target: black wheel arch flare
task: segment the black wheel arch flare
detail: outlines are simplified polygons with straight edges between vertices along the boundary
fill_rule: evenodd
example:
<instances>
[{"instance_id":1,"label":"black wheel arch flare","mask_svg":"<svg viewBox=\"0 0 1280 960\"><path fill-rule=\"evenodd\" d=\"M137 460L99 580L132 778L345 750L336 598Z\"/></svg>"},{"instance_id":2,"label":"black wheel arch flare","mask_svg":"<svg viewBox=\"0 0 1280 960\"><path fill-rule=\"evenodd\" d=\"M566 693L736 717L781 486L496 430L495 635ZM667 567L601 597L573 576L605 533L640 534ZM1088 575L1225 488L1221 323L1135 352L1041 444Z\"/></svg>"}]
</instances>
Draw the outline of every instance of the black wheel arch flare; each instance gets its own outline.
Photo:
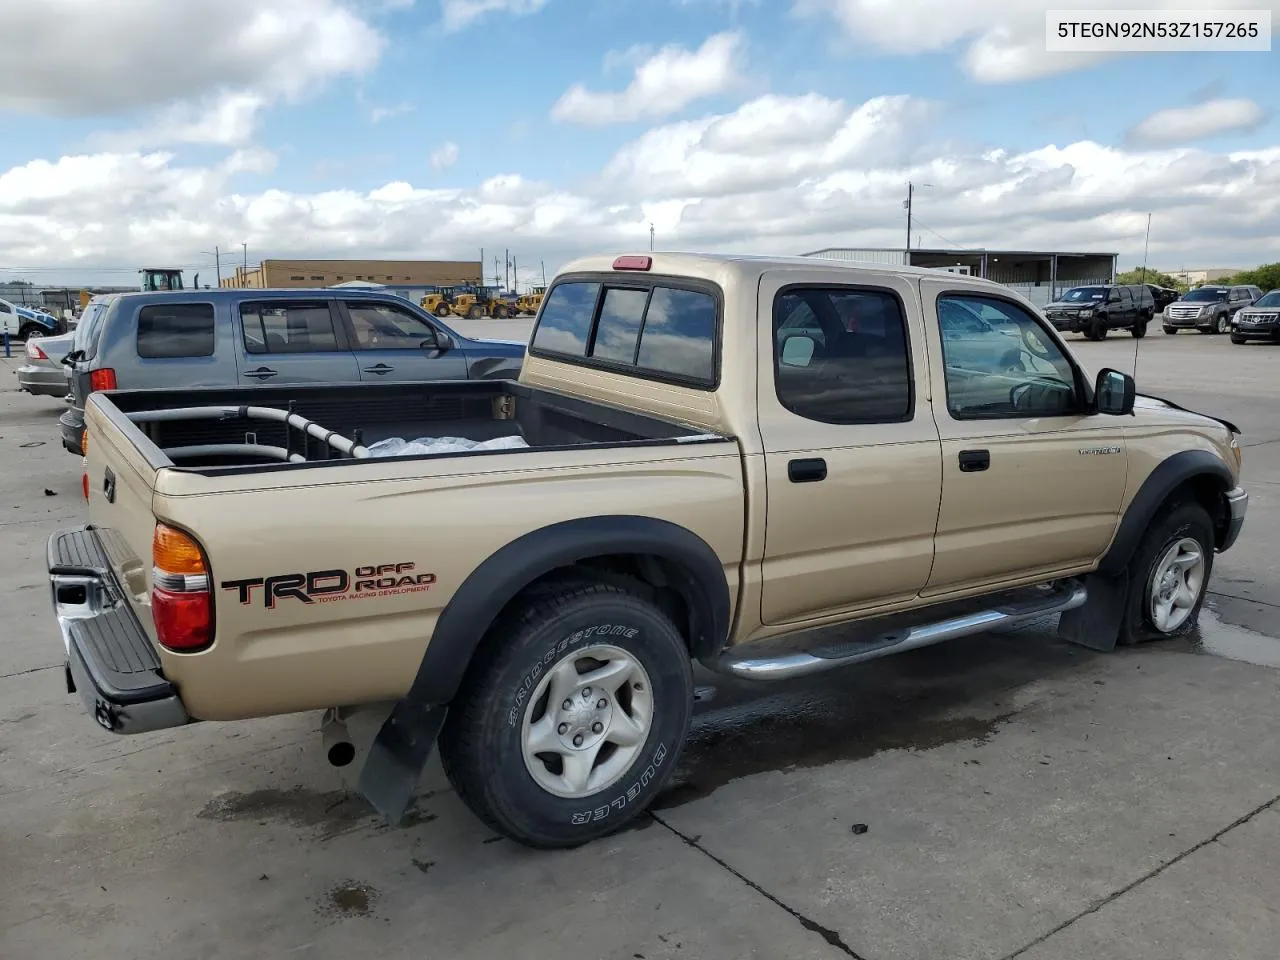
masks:
<instances>
[{"instance_id":1,"label":"black wheel arch flare","mask_svg":"<svg viewBox=\"0 0 1280 960\"><path fill-rule=\"evenodd\" d=\"M731 614L730 590L719 557L701 537L674 523L655 518L629 515L604 515L564 521L535 530L512 541L485 560L463 581L441 614L407 697L420 705L449 703L457 692L479 644L503 608L525 588L547 574L597 556L656 556L688 575L669 585L682 595L691 615L690 655L697 658L719 651L728 636Z\"/></svg>"}]
</instances>

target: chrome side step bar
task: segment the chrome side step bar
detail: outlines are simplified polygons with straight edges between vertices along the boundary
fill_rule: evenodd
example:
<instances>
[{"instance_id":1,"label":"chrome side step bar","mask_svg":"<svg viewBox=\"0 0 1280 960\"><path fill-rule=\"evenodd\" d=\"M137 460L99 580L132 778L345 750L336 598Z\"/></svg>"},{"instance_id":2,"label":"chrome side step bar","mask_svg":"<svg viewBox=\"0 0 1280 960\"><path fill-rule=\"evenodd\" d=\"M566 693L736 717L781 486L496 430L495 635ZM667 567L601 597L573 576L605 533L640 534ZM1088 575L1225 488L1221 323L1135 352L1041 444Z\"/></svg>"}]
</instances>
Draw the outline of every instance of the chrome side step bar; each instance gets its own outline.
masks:
<instances>
[{"instance_id":1,"label":"chrome side step bar","mask_svg":"<svg viewBox=\"0 0 1280 960\"><path fill-rule=\"evenodd\" d=\"M773 657L752 657L732 650L715 658L703 659L703 665L716 672L743 679L756 680L783 680L829 670L982 632L998 626L1007 626L1078 608L1086 602L1087 590L1083 583L1071 581L1043 596L1026 599L932 623L916 625L856 643L816 648L809 652L792 652Z\"/></svg>"}]
</instances>

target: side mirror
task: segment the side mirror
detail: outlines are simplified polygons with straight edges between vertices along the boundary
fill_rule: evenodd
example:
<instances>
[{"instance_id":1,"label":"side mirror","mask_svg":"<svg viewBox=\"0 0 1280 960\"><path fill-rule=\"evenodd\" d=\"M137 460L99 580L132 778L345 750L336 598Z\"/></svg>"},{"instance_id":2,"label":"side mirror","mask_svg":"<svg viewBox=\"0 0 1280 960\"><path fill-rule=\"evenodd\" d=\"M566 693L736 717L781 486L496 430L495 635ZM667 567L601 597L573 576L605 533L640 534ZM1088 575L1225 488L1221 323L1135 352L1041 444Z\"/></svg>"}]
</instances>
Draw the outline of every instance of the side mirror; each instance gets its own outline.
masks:
<instances>
[{"instance_id":1,"label":"side mirror","mask_svg":"<svg viewBox=\"0 0 1280 960\"><path fill-rule=\"evenodd\" d=\"M428 327L427 334L420 345L423 350L432 350L443 351L452 347L453 345L451 340L447 335L433 327Z\"/></svg>"},{"instance_id":2,"label":"side mirror","mask_svg":"<svg viewBox=\"0 0 1280 960\"><path fill-rule=\"evenodd\" d=\"M783 365L793 367L808 367L815 352L815 341L807 335L790 335L783 342L780 354L780 361Z\"/></svg>"},{"instance_id":3,"label":"side mirror","mask_svg":"<svg viewBox=\"0 0 1280 960\"><path fill-rule=\"evenodd\" d=\"M1129 415L1133 413L1136 396L1136 383L1133 377L1113 369L1107 368L1098 373L1095 386L1095 406L1097 413L1119 416Z\"/></svg>"}]
</instances>

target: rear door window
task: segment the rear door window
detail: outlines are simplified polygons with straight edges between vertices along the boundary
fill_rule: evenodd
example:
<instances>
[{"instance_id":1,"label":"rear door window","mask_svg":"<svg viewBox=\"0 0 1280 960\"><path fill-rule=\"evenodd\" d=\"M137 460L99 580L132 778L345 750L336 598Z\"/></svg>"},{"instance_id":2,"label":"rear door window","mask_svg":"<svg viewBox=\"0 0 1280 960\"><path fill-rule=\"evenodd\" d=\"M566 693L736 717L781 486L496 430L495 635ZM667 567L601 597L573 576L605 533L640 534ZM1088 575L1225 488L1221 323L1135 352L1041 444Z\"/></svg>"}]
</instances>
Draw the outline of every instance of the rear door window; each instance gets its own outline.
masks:
<instances>
[{"instance_id":1,"label":"rear door window","mask_svg":"<svg viewBox=\"0 0 1280 960\"><path fill-rule=\"evenodd\" d=\"M137 351L140 357L150 359L174 359L207 357L213 355L215 343L215 327L214 306L208 303L144 305L138 312Z\"/></svg>"},{"instance_id":2,"label":"rear door window","mask_svg":"<svg viewBox=\"0 0 1280 960\"><path fill-rule=\"evenodd\" d=\"M243 303L240 308L244 347L249 354L275 354L333 352L342 349L338 341L329 304L323 301L273 302Z\"/></svg>"}]
</instances>

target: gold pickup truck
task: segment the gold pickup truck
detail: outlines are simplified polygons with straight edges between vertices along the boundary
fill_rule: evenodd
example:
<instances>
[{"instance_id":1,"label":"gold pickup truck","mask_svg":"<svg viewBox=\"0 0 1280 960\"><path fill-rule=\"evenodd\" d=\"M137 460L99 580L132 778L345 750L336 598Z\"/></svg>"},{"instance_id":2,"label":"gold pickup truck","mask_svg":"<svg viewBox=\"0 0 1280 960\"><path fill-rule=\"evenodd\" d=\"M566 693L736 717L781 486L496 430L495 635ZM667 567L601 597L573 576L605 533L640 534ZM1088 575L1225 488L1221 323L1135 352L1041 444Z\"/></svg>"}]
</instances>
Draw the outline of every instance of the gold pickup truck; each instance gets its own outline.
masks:
<instances>
[{"instance_id":1,"label":"gold pickup truck","mask_svg":"<svg viewBox=\"0 0 1280 960\"><path fill-rule=\"evenodd\" d=\"M93 393L87 403L84 487L91 524L51 538L48 563L71 689L103 728L118 733L322 710L334 764L355 759L342 719L361 705L392 705L359 770L360 790L393 823L401 817L434 744L462 800L504 835L534 847L573 846L612 831L643 811L669 778L691 721L694 661L736 677L771 681L838 667L1057 612L1063 637L1097 649L1185 633L1196 622L1216 554L1235 542L1246 511L1237 428L1136 392L1132 378L1112 369L1090 377L1028 302L995 283L927 270L794 259L656 254L582 258L550 284L518 380ZM413 440L454 438L451 451Z\"/></svg>"}]
</instances>

